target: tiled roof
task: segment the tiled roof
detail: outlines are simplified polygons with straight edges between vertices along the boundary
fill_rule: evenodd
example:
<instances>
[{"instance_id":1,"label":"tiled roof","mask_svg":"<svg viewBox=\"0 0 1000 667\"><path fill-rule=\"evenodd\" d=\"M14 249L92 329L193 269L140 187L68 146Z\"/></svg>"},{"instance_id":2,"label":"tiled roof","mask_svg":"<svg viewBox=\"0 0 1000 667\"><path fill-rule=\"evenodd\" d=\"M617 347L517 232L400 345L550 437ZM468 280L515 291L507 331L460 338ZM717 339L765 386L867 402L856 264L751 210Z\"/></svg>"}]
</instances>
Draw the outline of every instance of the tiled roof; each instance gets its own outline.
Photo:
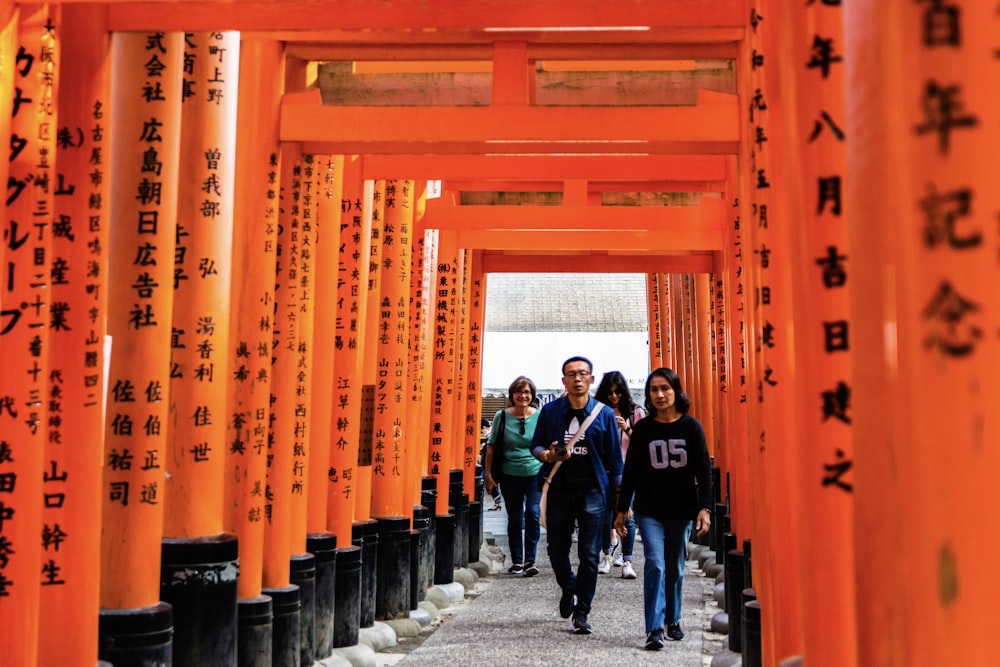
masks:
<instances>
[{"instance_id":1,"label":"tiled roof","mask_svg":"<svg viewBox=\"0 0 1000 667\"><path fill-rule=\"evenodd\" d=\"M494 273L487 276L485 331L549 332L554 331L587 332L647 332L647 316L645 274Z\"/></svg>"}]
</instances>

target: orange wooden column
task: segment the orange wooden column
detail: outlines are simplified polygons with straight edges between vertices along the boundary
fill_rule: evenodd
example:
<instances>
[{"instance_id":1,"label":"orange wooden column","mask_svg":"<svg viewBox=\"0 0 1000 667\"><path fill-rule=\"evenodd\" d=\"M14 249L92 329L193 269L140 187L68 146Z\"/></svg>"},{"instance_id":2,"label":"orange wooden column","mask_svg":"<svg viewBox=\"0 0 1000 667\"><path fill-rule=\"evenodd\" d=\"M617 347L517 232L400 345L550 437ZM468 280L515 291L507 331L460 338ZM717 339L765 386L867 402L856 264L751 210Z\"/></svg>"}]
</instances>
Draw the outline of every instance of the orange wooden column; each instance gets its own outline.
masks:
<instances>
[{"instance_id":1,"label":"orange wooden column","mask_svg":"<svg viewBox=\"0 0 1000 667\"><path fill-rule=\"evenodd\" d=\"M9 0L0 0L0 54L6 60L16 57L17 49L17 27L20 15L14 3ZM15 75L14 68L6 67L0 69L0 99L14 100L14 83ZM0 134L7 137L11 131L12 114L6 111L0 114ZM0 164L0 177L6 182L8 175L8 163ZM7 242L0 242L0 263L3 259ZM0 291L0 306L5 302L5 296ZM0 204L0 210L5 210L7 204L4 202Z\"/></svg>"},{"instance_id":2,"label":"orange wooden column","mask_svg":"<svg viewBox=\"0 0 1000 667\"><path fill-rule=\"evenodd\" d=\"M335 350L337 312L336 307L341 216L340 209L343 191L344 155L316 155L314 161L315 201L313 223L313 281L314 301L310 306L313 313L309 399L309 441L307 473L306 551L314 557L315 574L313 616L304 618L307 631L311 631L311 654L308 634L305 650L299 661L321 660L331 655L335 641L334 633L337 537L328 530L328 503L331 485L327 481L330 467Z\"/></svg>"},{"instance_id":3,"label":"orange wooden column","mask_svg":"<svg viewBox=\"0 0 1000 667\"><path fill-rule=\"evenodd\" d=\"M786 103L787 91L779 85L782 68L799 66L782 57L784 46L780 40L779 21L762 21L757 25L758 66L753 70L758 88L766 98L766 107L745 130L753 137L756 153L756 178L746 185L750 187L752 246L758 278L757 291L761 324L752 331L762 367L756 377L762 424L760 457L769 504L766 521L769 531L763 554L754 548L752 562L762 564L762 584L757 594L762 608L762 646L764 663L770 664L802 652L802 617L799 590L801 570L799 535L801 503L798 486L786 483L800 473L799 455L804 434L799 411L787 409L800 398L802 377L796 364L795 301L794 285L797 256L792 240L800 220L788 206L786 196L794 184L788 180L790 172L801 168L785 158L783 147L791 140L789 122L792 112ZM778 4L761 0L758 11L764 17L781 15Z\"/></svg>"},{"instance_id":4,"label":"orange wooden column","mask_svg":"<svg viewBox=\"0 0 1000 667\"><path fill-rule=\"evenodd\" d=\"M722 282L721 291L724 310L719 318L721 343L725 346L725 352L720 351L720 394L724 408L722 420L727 436L725 446L729 453L724 457L729 475L729 505L731 528L740 543L751 536L750 477L748 466L749 448L747 343L746 333L747 325L744 297L743 229L736 191L737 175L735 157L727 162L727 183L733 191L726 194L733 202L730 213L731 221L727 229L727 244L722 259Z\"/></svg>"},{"instance_id":5,"label":"orange wooden column","mask_svg":"<svg viewBox=\"0 0 1000 667\"><path fill-rule=\"evenodd\" d=\"M658 292L659 296L658 303L660 311L659 319L662 357L661 361L663 366L679 371L676 356L676 343L674 334L672 293L671 286L671 274L660 273L658 277Z\"/></svg>"},{"instance_id":6,"label":"orange wooden column","mask_svg":"<svg viewBox=\"0 0 1000 667\"><path fill-rule=\"evenodd\" d=\"M449 434L451 449L452 471L462 471L464 492L464 439L462 427L465 418L464 389L463 385L466 330L467 324L465 280L466 270L466 252L464 248L458 248L455 258L457 268L453 277L454 285L453 289L455 309L454 330L454 374L452 380L452 399L454 406Z\"/></svg>"},{"instance_id":7,"label":"orange wooden column","mask_svg":"<svg viewBox=\"0 0 1000 667\"><path fill-rule=\"evenodd\" d=\"M371 217L365 215L363 200L365 195L360 156L345 157L341 214L341 240L339 253L336 310L335 360L330 461L327 476L329 486L328 503L328 529L336 535L339 545L346 546L352 543L352 527L358 490L355 482L359 455L362 390L362 344L365 333L367 303L366 290L368 279L368 249L371 239Z\"/></svg>"},{"instance_id":8,"label":"orange wooden column","mask_svg":"<svg viewBox=\"0 0 1000 667\"><path fill-rule=\"evenodd\" d=\"M238 545L234 534L223 532L223 510L228 363L234 186L236 110L240 36L233 32L186 32L182 100L181 163L172 286L174 295L171 344L171 365L165 463L164 534L161 569L161 599L174 607L173 657L180 663L195 661L225 663L236 655ZM194 612L211 608L206 618Z\"/></svg>"},{"instance_id":9,"label":"orange wooden column","mask_svg":"<svg viewBox=\"0 0 1000 667\"><path fill-rule=\"evenodd\" d=\"M711 301L711 276L706 273L699 273L692 276L695 297L696 333L695 347L699 361L697 379L699 394L703 403L700 413L705 432L710 454L714 457L718 453L717 440L717 416L716 405L717 393L716 386L717 374L713 357L713 345L714 333L712 325L713 313Z\"/></svg>"},{"instance_id":10,"label":"orange wooden column","mask_svg":"<svg viewBox=\"0 0 1000 667\"><path fill-rule=\"evenodd\" d=\"M104 467L101 605L109 610L153 607L159 598L160 557L169 412L170 362L181 107L183 34L115 33L113 39L112 116L117 139L112 145L111 234L115 240L110 253L108 323L111 345Z\"/></svg>"},{"instance_id":11,"label":"orange wooden column","mask_svg":"<svg viewBox=\"0 0 1000 667\"><path fill-rule=\"evenodd\" d=\"M795 54L781 63L775 82L782 95L773 99L783 117L781 143L775 146L785 165L781 185L773 190L786 218L795 221L789 235L794 299L795 365L798 370L797 414L801 415L801 442L798 473L800 497L809 518L799 530L802 562L799 585L803 617L802 654L807 664L844 665L857 662L854 572L854 515L852 461L851 337L848 277L854 264L847 255L847 211L842 203L846 181L843 40L842 7L806 4L792 8L774 5L770 13L781 12L781 22L765 27L777 35L779 52Z\"/></svg>"},{"instance_id":12,"label":"orange wooden column","mask_svg":"<svg viewBox=\"0 0 1000 667\"><path fill-rule=\"evenodd\" d=\"M277 239L277 262L275 278L275 302L272 353L271 407L267 480L268 501L266 509L268 519L265 525L264 588L286 588L290 581L290 558L293 553L292 516L292 498L294 481L296 426L296 398L298 386L299 301L298 250L299 219L293 231L293 212L301 195L296 179L302 168L302 156L299 144L282 143L281 148L279 225Z\"/></svg>"},{"instance_id":13,"label":"orange wooden column","mask_svg":"<svg viewBox=\"0 0 1000 667\"><path fill-rule=\"evenodd\" d=\"M111 251L109 258L108 331L111 339L102 493L101 641L99 655L110 662L142 633L149 637L172 632L171 608L159 602L159 593L169 410L171 333L182 97L183 33L166 33L115 33L112 38L112 115L114 127L111 161ZM150 646L135 652L143 659L160 660L162 646Z\"/></svg>"},{"instance_id":14,"label":"orange wooden column","mask_svg":"<svg viewBox=\"0 0 1000 667\"><path fill-rule=\"evenodd\" d=\"M186 168L180 170L178 215L172 285L174 296L171 344L170 418L167 424L166 466L169 472L164 489L164 537L189 538L216 535L222 531L224 449L226 402L225 381L228 376L228 356L223 352L229 336L230 292L234 189L237 67L239 62L238 34L197 32L186 35L186 86L182 113L181 156Z\"/></svg>"},{"instance_id":15,"label":"orange wooden column","mask_svg":"<svg viewBox=\"0 0 1000 667\"><path fill-rule=\"evenodd\" d=\"M264 527L268 521L267 492L268 435L270 420L271 350L273 342L275 273L277 244L280 158L277 136L278 104L282 75L282 47L277 41L243 40L240 51L240 77L237 134L238 157L235 175L234 217L240 223L233 226L231 310L241 316L231 318L229 350L230 369L227 413L229 426L225 483L226 530L237 533L240 565L237 596L251 604L260 597L263 580Z\"/></svg>"},{"instance_id":16,"label":"orange wooden column","mask_svg":"<svg viewBox=\"0 0 1000 667\"><path fill-rule=\"evenodd\" d=\"M378 544L375 608L376 619L408 618L410 607L410 571L417 563L411 563L410 530L413 499L403 499L408 477L407 450L412 446L406 410L411 268L412 254L411 244L416 198L413 180L387 180L384 186L384 201L381 234L380 266L374 270L379 272L380 291L377 312L376 335L369 340L377 349L374 392L372 479L372 516L377 520Z\"/></svg>"},{"instance_id":17,"label":"orange wooden column","mask_svg":"<svg viewBox=\"0 0 1000 667\"><path fill-rule=\"evenodd\" d=\"M288 398L294 400L294 416L292 436L292 458L290 547L293 555L307 554L306 544L308 509L309 453L311 448L311 393L313 366L313 342L315 307L315 259L314 255L317 209L320 196L318 164L315 154L302 154L299 169L293 168L291 187L292 201L286 203L290 213L291 234L285 258L288 269L288 283L296 282L294 302L289 301L289 310L294 311L297 328L294 354L295 372L294 376L295 388L293 396L279 397L279 401Z\"/></svg>"},{"instance_id":18,"label":"orange wooden column","mask_svg":"<svg viewBox=\"0 0 1000 667\"><path fill-rule=\"evenodd\" d=\"M999 18L994 3L893 3L844 8L847 117L850 231L849 257L860 284L851 295L851 322L858 332L854 366L855 466L858 561L889 555L900 567L883 583L867 570L858 572L858 643L860 664L989 664L996 661L990 620L999 578L994 568L979 566L996 552L998 539L992 529L1000 516L994 473L1000 459L994 376L1000 362L1000 305L997 300L997 224L1000 199L991 165L1000 146L996 88L981 83L996 71ZM883 527L887 533L879 545L868 545L864 530ZM877 89L883 104L872 108L869 97ZM871 589L888 594L887 599L872 599Z\"/></svg>"},{"instance_id":19,"label":"orange wooden column","mask_svg":"<svg viewBox=\"0 0 1000 667\"><path fill-rule=\"evenodd\" d=\"M171 382L167 453L168 475L164 491L165 514L164 535L170 539L215 535L222 530L222 485L224 454L225 379L228 374L228 356L222 353L229 331L235 153L236 82L240 39L233 33L191 33L185 36L186 73L182 112L181 155L185 165L179 176L179 198L173 283L174 299L171 344Z\"/></svg>"},{"instance_id":20,"label":"orange wooden column","mask_svg":"<svg viewBox=\"0 0 1000 667\"><path fill-rule=\"evenodd\" d=\"M475 501L475 470L478 460L482 398L481 382L482 376L481 360L485 317L486 275L483 270L483 250L467 251L467 277L469 300L467 308L469 314L468 339L466 358L465 392L466 406L464 422L462 430L467 473L471 473L471 477L465 477L465 490L471 500Z\"/></svg>"},{"instance_id":21,"label":"orange wooden column","mask_svg":"<svg viewBox=\"0 0 1000 667\"><path fill-rule=\"evenodd\" d=\"M672 361L684 387L688 392L692 389L689 379L689 362L686 330L687 318L686 308L687 304L684 286L684 274L671 274L669 278L670 282L670 293L671 301L670 306L671 318L668 324L671 328L672 354Z\"/></svg>"},{"instance_id":22,"label":"orange wooden column","mask_svg":"<svg viewBox=\"0 0 1000 667\"><path fill-rule=\"evenodd\" d=\"M770 494L770 483L762 451L767 434L764 411L761 406L761 378L764 373L759 331L763 325L761 302L761 266L757 246L760 242L757 195L758 177L753 127L762 120L762 116L768 108L755 66L759 61L760 39L756 31L760 23L758 2L751 3L751 25L737 55L738 88L743 94L741 108L746 109L746 126L741 135L740 158L734 198L738 205L741 249L741 285L743 289L747 418L748 441L746 467L749 532L742 537L752 539L752 586L760 600L767 600L767 633L773 629L774 602L770 591L772 575L766 560L774 555L771 513L774 501ZM763 636L760 643L773 645L773 641Z\"/></svg>"},{"instance_id":23,"label":"orange wooden column","mask_svg":"<svg viewBox=\"0 0 1000 667\"><path fill-rule=\"evenodd\" d=\"M413 507L408 498L405 503L403 495L406 476L405 451L409 441L406 418L405 400L408 359L408 340L411 245L415 199L414 182L410 180L388 180L384 189L384 215L381 237L378 316L375 337L369 340L376 344L375 403L372 472L372 514L376 517L409 517Z\"/></svg>"},{"instance_id":24,"label":"orange wooden column","mask_svg":"<svg viewBox=\"0 0 1000 667\"><path fill-rule=\"evenodd\" d=\"M318 202L313 260L315 271L314 289L315 293L311 395L308 506L306 529L310 535L328 532L328 508L331 490L328 479L333 441L331 437L335 363L335 349L337 333L337 307L341 229L341 208L343 195L344 155L316 156L315 170L318 187Z\"/></svg>"},{"instance_id":25,"label":"orange wooden column","mask_svg":"<svg viewBox=\"0 0 1000 667\"><path fill-rule=\"evenodd\" d=\"M366 336L361 340L362 368L361 378L363 383L361 407L361 431L359 439L359 454L355 478L358 494L355 501L355 521L368 521L371 517L373 460L374 416L378 351L377 340L373 337L378 328L379 300L381 289L381 277L380 266L382 249L381 244L384 209L385 180L365 182L364 203L367 215L371 220L370 232L371 236L368 258L368 279L362 295L366 300Z\"/></svg>"},{"instance_id":26,"label":"orange wooden column","mask_svg":"<svg viewBox=\"0 0 1000 667\"><path fill-rule=\"evenodd\" d=\"M685 355L687 371L687 381L686 390L691 393L692 400L700 404L693 408L693 413L700 421L705 422L704 412L706 405L702 392L703 387L700 382L700 365L699 350L696 343L698 332L696 297L693 278L693 274L682 274L683 310L684 314L683 327L683 333L685 344Z\"/></svg>"},{"instance_id":27,"label":"orange wooden column","mask_svg":"<svg viewBox=\"0 0 1000 667\"><path fill-rule=\"evenodd\" d=\"M101 520L101 464L103 432L104 339L106 333L108 218L106 207L110 181L105 172L108 146L110 87L109 69L110 39L101 20L79 7L62 7L62 21L73 28L61 34L60 78L75 82L73 86L62 86L59 95L59 140L56 145L57 184L55 191L51 282L53 319L50 324L50 384L45 456L49 469L43 475L43 518L42 529L43 567L59 572L60 585L42 585L41 594L38 665L94 665L97 660ZM61 641L45 640L61 634Z\"/></svg>"},{"instance_id":28,"label":"orange wooden column","mask_svg":"<svg viewBox=\"0 0 1000 667\"><path fill-rule=\"evenodd\" d=\"M426 261L427 251L426 238L430 232L423 231L415 234L412 248L410 294L410 316L409 346L410 354L408 366L409 398L407 405L407 420L409 435L408 455L413 457L409 462L410 470L408 478L411 487L405 491L404 500L416 506L421 505L422 478L427 473L427 444L429 417L426 398L430 365L427 355L430 326L428 317L429 305L434 302L428 297L431 285L430 273L434 263ZM422 217L426 203L426 186L418 186L417 206L415 214L416 222Z\"/></svg>"},{"instance_id":29,"label":"orange wooden column","mask_svg":"<svg viewBox=\"0 0 1000 667\"><path fill-rule=\"evenodd\" d=\"M659 279L661 274L653 273L647 273L646 278L647 319L649 334L649 345L650 369L656 369L663 366L663 344L661 332L661 311L659 299Z\"/></svg>"},{"instance_id":30,"label":"orange wooden column","mask_svg":"<svg viewBox=\"0 0 1000 667\"><path fill-rule=\"evenodd\" d=\"M468 375L468 357L471 320L471 288L472 250L462 249L460 255L461 276L459 285L458 316L458 334L456 351L455 402L456 409L454 413L455 421L453 427L455 449L454 453L455 461L454 467L462 470L463 491L469 500L473 499L472 489L474 488L476 453L478 446L470 449L466 434L466 425L470 416L467 410L467 394L466 379Z\"/></svg>"},{"instance_id":31,"label":"orange wooden column","mask_svg":"<svg viewBox=\"0 0 1000 667\"><path fill-rule=\"evenodd\" d=\"M411 285L411 350L413 354L409 368L414 393L409 420L415 427L412 432L415 443L415 467L419 487L414 489L419 505L423 505L423 480L429 473L430 429L431 415L431 392L433 371L432 344L434 327L436 268L436 256L437 230L425 230L418 238L415 244ZM432 516L436 508L428 507ZM422 217L422 212L418 211L418 217Z\"/></svg>"},{"instance_id":32,"label":"orange wooden column","mask_svg":"<svg viewBox=\"0 0 1000 667\"><path fill-rule=\"evenodd\" d=\"M55 180L52 172L56 123L54 104L58 55L55 31L45 6L20 13L16 38L18 58L13 60L15 93L10 124L9 172L3 240L5 265L0 278L0 364L4 371L0 416L0 621L4 630L4 663L20 667L35 664L38 657L40 588L64 586L63 559L46 543L43 521L51 517L50 508L60 509L65 503L65 470L55 467L56 461L45 461L48 412L52 389L59 385L49 377L50 333L58 304L50 303L50 268L54 222L51 217Z\"/></svg>"},{"instance_id":33,"label":"orange wooden column","mask_svg":"<svg viewBox=\"0 0 1000 667\"><path fill-rule=\"evenodd\" d=\"M434 510L438 516L447 514L450 471L455 462L453 458L454 391L458 277L459 269L457 239L453 233L439 232L437 248L436 279L433 291L434 305L433 364L431 388L431 408L429 442L429 473L437 478L437 506Z\"/></svg>"}]
</instances>

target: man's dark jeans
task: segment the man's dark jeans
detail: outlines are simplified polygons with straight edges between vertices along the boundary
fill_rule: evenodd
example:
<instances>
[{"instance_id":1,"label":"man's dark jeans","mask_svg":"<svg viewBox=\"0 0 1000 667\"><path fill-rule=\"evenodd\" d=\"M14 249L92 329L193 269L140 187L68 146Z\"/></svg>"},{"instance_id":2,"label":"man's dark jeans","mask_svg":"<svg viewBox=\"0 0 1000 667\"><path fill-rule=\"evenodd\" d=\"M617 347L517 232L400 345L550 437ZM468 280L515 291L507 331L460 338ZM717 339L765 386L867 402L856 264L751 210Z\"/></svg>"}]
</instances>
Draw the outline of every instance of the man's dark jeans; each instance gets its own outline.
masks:
<instances>
[{"instance_id":1,"label":"man's dark jeans","mask_svg":"<svg viewBox=\"0 0 1000 667\"><path fill-rule=\"evenodd\" d=\"M563 590L573 590L578 600L574 611L589 614L596 587L601 538L600 533L606 504L598 487L589 490L567 493L558 489L550 489L547 500L547 538L550 563L559 585ZM579 569L575 576L572 569L570 553L575 523L579 525L578 544Z\"/></svg>"}]
</instances>

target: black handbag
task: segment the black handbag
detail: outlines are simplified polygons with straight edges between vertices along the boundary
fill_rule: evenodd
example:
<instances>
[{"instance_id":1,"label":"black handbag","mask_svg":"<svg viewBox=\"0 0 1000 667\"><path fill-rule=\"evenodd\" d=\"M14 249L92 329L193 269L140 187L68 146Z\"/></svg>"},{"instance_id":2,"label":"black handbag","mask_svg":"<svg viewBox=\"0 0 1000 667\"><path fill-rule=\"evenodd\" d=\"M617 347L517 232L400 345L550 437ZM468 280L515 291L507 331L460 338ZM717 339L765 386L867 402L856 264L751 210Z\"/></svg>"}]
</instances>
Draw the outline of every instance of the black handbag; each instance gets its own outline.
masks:
<instances>
[{"instance_id":1,"label":"black handbag","mask_svg":"<svg viewBox=\"0 0 1000 667\"><path fill-rule=\"evenodd\" d=\"M499 482L502 471L502 463L504 455L504 450L505 426L507 410L505 408L501 413L499 430L497 431L498 437L494 439L492 460L491 465L490 474L493 480Z\"/></svg>"}]
</instances>

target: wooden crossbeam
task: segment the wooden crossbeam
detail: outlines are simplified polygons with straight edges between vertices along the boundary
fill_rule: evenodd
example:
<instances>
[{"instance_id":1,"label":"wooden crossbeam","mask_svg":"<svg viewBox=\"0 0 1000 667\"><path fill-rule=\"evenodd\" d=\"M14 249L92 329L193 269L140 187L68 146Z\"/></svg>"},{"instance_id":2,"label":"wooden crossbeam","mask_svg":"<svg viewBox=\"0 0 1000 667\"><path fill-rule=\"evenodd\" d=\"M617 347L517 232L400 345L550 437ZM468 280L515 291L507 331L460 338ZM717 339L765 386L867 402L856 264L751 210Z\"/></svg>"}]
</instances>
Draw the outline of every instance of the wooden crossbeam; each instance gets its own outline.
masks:
<instances>
[{"instance_id":1,"label":"wooden crossbeam","mask_svg":"<svg viewBox=\"0 0 1000 667\"><path fill-rule=\"evenodd\" d=\"M728 208L722 200L705 200L698 206L453 206L443 200L430 200L419 226L444 230L522 232L526 231L545 232L559 231L576 233L580 231L611 230L668 235L683 234L701 236L694 247L669 246L678 250L716 250L714 243L721 238L726 227Z\"/></svg>"},{"instance_id":2,"label":"wooden crossbeam","mask_svg":"<svg viewBox=\"0 0 1000 667\"><path fill-rule=\"evenodd\" d=\"M111 30L231 30L254 31L297 30L411 30L415 31L492 29L497 35L512 29L541 29L555 27L575 29L622 27L639 29L620 32L639 35L646 30L663 27L684 28L707 26L722 28L742 28L748 20L742 3L731 0L631 0L627 2L608 2L604 0L575 0L571 4L561 0L471 0L460 2L435 3L424 0L395 0L391 3L374 0L254 0L235 3L231 0L200 0L196 2L161 1L109 2Z\"/></svg>"},{"instance_id":3,"label":"wooden crossbeam","mask_svg":"<svg viewBox=\"0 0 1000 667\"><path fill-rule=\"evenodd\" d=\"M488 251L483 256L484 271L488 273L527 273L540 272L563 273L700 273L717 271L720 253L682 254L609 254L604 252L579 254L526 253L496 252Z\"/></svg>"},{"instance_id":4,"label":"wooden crossbeam","mask_svg":"<svg viewBox=\"0 0 1000 667\"><path fill-rule=\"evenodd\" d=\"M430 36L417 34L412 42L400 43L400 34L385 32L375 35L365 34L365 42L350 41L351 36L342 31L319 33L303 31L266 33L269 38L287 43L286 52L288 56L305 60L335 62L370 61L490 61L493 55L492 44L486 40L473 42L464 34L435 33L435 42L420 42ZM579 35L566 34L567 42L528 42L528 58L533 61L582 60L590 61L732 59L737 56L737 45L743 34L743 29L732 28L725 31L690 31L686 34L659 32L644 33L639 40L623 43L579 42ZM702 41L711 38L719 41ZM657 40L646 43L644 39Z\"/></svg>"},{"instance_id":5,"label":"wooden crossbeam","mask_svg":"<svg viewBox=\"0 0 1000 667\"><path fill-rule=\"evenodd\" d=\"M495 230L461 230L456 233L459 247L473 249L529 251L543 248L550 251L569 250L585 251L600 250L632 252L661 252L684 253L702 251L723 251L725 237L721 231L690 229L667 233L647 231L615 230L582 230L555 232L548 230Z\"/></svg>"},{"instance_id":6,"label":"wooden crossbeam","mask_svg":"<svg viewBox=\"0 0 1000 667\"><path fill-rule=\"evenodd\" d=\"M703 92L704 101L693 107L540 107L524 105L473 107L333 107L282 100L279 138L284 141L311 142L310 150L333 153L384 154L408 153L525 154L737 154L739 145L739 115L735 95Z\"/></svg>"},{"instance_id":7,"label":"wooden crossbeam","mask_svg":"<svg viewBox=\"0 0 1000 667\"><path fill-rule=\"evenodd\" d=\"M599 195L605 193L723 193L726 189L726 181L701 181L679 180L669 181L655 180L619 181L588 181L588 193ZM459 192L563 192L564 181L542 181L520 180L501 181L479 180L445 180L443 184L443 190ZM403 179L404 175L389 178Z\"/></svg>"},{"instance_id":8,"label":"wooden crossbeam","mask_svg":"<svg viewBox=\"0 0 1000 667\"><path fill-rule=\"evenodd\" d=\"M365 179L436 179L448 181L557 181L561 190L563 180L573 180L638 182L648 180L686 182L724 182L726 177L726 157L718 155L699 155L573 156L549 155L516 156L510 155L485 155L398 154L394 155L366 155L361 163ZM303 147L305 153L315 153L312 142L306 142Z\"/></svg>"}]
</instances>

